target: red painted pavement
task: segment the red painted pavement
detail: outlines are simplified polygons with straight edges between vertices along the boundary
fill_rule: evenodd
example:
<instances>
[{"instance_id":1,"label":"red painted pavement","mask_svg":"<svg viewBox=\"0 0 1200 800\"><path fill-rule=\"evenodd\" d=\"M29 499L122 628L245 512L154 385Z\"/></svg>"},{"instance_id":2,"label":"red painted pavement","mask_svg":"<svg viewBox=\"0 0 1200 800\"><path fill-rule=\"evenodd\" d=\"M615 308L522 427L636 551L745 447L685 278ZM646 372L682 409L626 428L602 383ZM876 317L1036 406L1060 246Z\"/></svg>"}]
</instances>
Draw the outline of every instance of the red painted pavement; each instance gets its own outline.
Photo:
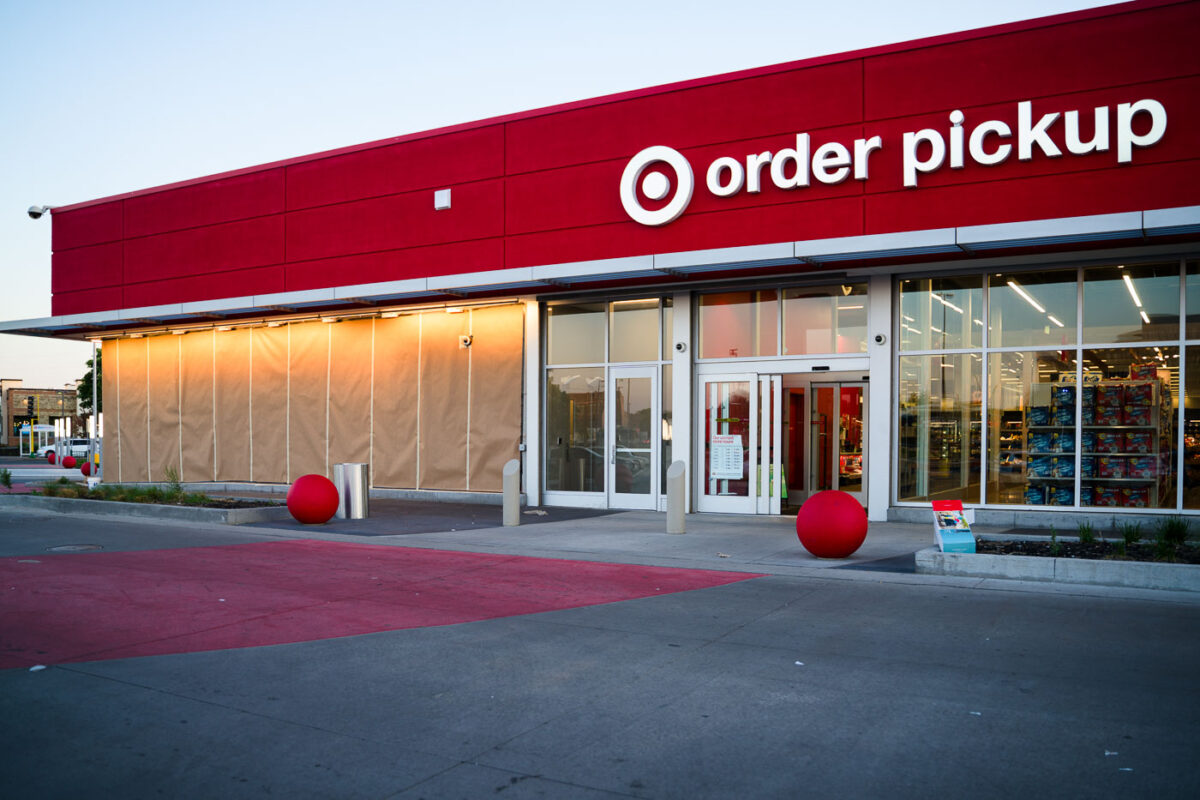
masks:
<instances>
[{"instance_id":1,"label":"red painted pavement","mask_svg":"<svg viewBox=\"0 0 1200 800\"><path fill-rule=\"evenodd\" d=\"M152 551L44 555L0 558L0 668L272 645L410 628L443 625L620 601L728 584L759 576L754 574L640 566L302 540Z\"/></svg>"}]
</instances>

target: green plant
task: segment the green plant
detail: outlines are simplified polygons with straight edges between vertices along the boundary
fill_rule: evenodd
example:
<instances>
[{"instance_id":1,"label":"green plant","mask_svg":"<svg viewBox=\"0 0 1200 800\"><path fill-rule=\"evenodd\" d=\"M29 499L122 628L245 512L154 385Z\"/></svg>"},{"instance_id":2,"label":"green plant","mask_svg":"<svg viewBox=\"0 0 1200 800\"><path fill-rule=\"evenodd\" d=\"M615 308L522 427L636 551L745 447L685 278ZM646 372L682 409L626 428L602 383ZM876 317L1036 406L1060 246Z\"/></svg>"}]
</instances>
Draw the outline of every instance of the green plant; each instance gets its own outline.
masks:
<instances>
[{"instance_id":1,"label":"green plant","mask_svg":"<svg viewBox=\"0 0 1200 800\"><path fill-rule=\"evenodd\" d=\"M166 482L165 493L172 499L177 499L183 492L178 470L172 465L168 465L164 471Z\"/></svg>"},{"instance_id":2,"label":"green plant","mask_svg":"<svg viewBox=\"0 0 1200 800\"><path fill-rule=\"evenodd\" d=\"M1158 541L1174 546L1184 545L1189 534L1189 524L1187 520L1179 516L1169 516L1160 520L1157 527L1157 537Z\"/></svg>"},{"instance_id":3,"label":"green plant","mask_svg":"<svg viewBox=\"0 0 1200 800\"><path fill-rule=\"evenodd\" d=\"M1142 536L1142 528L1141 523L1135 522L1123 522L1118 525L1118 530L1123 540L1122 544L1126 546L1132 545L1141 540Z\"/></svg>"},{"instance_id":4,"label":"green plant","mask_svg":"<svg viewBox=\"0 0 1200 800\"><path fill-rule=\"evenodd\" d=\"M1057 535L1055 527L1051 524L1050 529L1050 551L1052 556L1058 556L1061 548L1059 543L1057 540Z\"/></svg>"},{"instance_id":5,"label":"green plant","mask_svg":"<svg viewBox=\"0 0 1200 800\"><path fill-rule=\"evenodd\" d=\"M1093 544L1096 540L1096 533L1093 524L1089 521L1085 521L1078 524L1078 539L1081 544Z\"/></svg>"},{"instance_id":6,"label":"green plant","mask_svg":"<svg viewBox=\"0 0 1200 800\"><path fill-rule=\"evenodd\" d=\"M11 489L12 483L11 471L6 468L0 469L0 485L3 485L6 489Z\"/></svg>"}]
</instances>

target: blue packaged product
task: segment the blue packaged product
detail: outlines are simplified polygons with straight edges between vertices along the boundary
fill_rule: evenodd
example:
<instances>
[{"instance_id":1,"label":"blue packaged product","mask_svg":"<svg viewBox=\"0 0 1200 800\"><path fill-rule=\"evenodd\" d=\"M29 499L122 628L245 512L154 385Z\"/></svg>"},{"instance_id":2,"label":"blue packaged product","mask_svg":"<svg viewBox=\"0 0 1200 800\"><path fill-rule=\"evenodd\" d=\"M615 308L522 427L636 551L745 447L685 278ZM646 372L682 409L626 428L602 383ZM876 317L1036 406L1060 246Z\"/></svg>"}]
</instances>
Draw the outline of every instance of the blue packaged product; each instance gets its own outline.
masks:
<instances>
[{"instance_id":1,"label":"blue packaged product","mask_svg":"<svg viewBox=\"0 0 1200 800\"><path fill-rule=\"evenodd\" d=\"M1075 450L1075 435L1073 431L1066 431L1056 434L1054 439L1055 451L1057 452L1074 454Z\"/></svg>"},{"instance_id":2,"label":"blue packaged product","mask_svg":"<svg viewBox=\"0 0 1200 800\"><path fill-rule=\"evenodd\" d=\"M1051 415L1049 406L1033 406L1029 408L1028 419L1028 424L1036 426L1050 425Z\"/></svg>"},{"instance_id":3,"label":"blue packaged product","mask_svg":"<svg viewBox=\"0 0 1200 800\"><path fill-rule=\"evenodd\" d=\"M1024 502L1028 505L1045 505L1045 492L1044 487L1031 485L1026 487L1024 494Z\"/></svg>"},{"instance_id":4,"label":"blue packaged product","mask_svg":"<svg viewBox=\"0 0 1200 800\"><path fill-rule=\"evenodd\" d=\"M1074 494L1073 487L1065 486L1056 486L1051 489L1050 494L1050 504L1058 506L1069 506L1074 504Z\"/></svg>"},{"instance_id":5,"label":"blue packaged product","mask_svg":"<svg viewBox=\"0 0 1200 800\"><path fill-rule=\"evenodd\" d=\"M1055 408L1059 408L1068 407L1073 409L1075 405L1076 393L1076 387L1073 385L1060 385L1053 387L1052 398L1052 403Z\"/></svg>"},{"instance_id":6,"label":"blue packaged product","mask_svg":"<svg viewBox=\"0 0 1200 800\"><path fill-rule=\"evenodd\" d=\"M1095 422L1095 407L1090 405L1088 406L1084 406L1082 413L1082 424L1087 425L1093 425Z\"/></svg>"},{"instance_id":7,"label":"blue packaged product","mask_svg":"<svg viewBox=\"0 0 1200 800\"><path fill-rule=\"evenodd\" d=\"M1093 505L1093 487L1090 485L1085 485L1080 487L1080 505L1085 506L1089 506Z\"/></svg>"},{"instance_id":8,"label":"blue packaged product","mask_svg":"<svg viewBox=\"0 0 1200 800\"><path fill-rule=\"evenodd\" d=\"M1082 477L1086 478L1095 477L1095 456L1082 456L1080 464L1080 473Z\"/></svg>"},{"instance_id":9,"label":"blue packaged product","mask_svg":"<svg viewBox=\"0 0 1200 800\"><path fill-rule=\"evenodd\" d=\"M1096 439L1094 431L1086 430L1081 433L1080 440L1083 453L1090 453L1095 452Z\"/></svg>"},{"instance_id":10,"label":"blue packaged product","mask_svg":"<svg viewBox=\"0 0 1200 800\"><path fill-rule=\"evenodd\" d=\"M1047 478L1052 476L1052 461L1050 456L1036 456L1028 458L1027 473L1028 476L1033 477Z\"/></svg>"},{"instance_id":11,"label":"blue packaged product","mask_svg":"<svg viewBox=\"0 0 1200 800\"><path fill-rule=\"evenodd\" d=\"M1069 406L1060 406L1055 408L1052 417L1054 425L1069 426L1074 425L1075 417L1075 408L1073 404Z\"/></svg>"},{"instance_id":12,"label":"blue packaged product","mask_svg":"<svg viewBox=\"0 0 1200 800\"><path fill-rule=\"evenodd\" d=\"M1082 404L1084 409L1094 408L1096 401L1096 388L1093 384L1092 386L1085 385L1082 390Z\"/></svg>"},{"instance_id":13,"label":"blue packaged product","mask_svg":"<svg viewBox=\"0 0 1200 800\"><path fill-rule=\"evenodd\" d=\"M1073 478L1075 470L1074 457L1053 457L1051 460L1051 476L1059 478Z\"/></svg>"},{"instance_id":14,"label":"blue packaged product","mask_svg":"<svg viewBox=\"0 0 1200 800\"><path fill-rule=\"evenodd\" d=\"M1054 444L1054 437L1051 432L1043 431L1031 431L1029 434L1029 443L1028 450L1032 453L1045 453L1052 452Z\"/></svg>"}]
</instances>

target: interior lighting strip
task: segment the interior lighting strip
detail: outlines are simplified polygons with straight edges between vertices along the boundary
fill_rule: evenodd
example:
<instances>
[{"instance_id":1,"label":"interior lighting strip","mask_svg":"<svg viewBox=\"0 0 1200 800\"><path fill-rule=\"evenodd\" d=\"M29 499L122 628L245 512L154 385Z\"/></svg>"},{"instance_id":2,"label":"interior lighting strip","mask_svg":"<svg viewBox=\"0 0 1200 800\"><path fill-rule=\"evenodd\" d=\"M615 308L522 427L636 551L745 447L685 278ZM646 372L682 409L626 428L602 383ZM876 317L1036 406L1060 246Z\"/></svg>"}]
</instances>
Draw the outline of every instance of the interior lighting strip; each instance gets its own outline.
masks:
<instances>
[{"instance_id":1,"label":"interior lighting strip","mask_svg":"<svg viewBox=\"0 0 1200 800\"><path fill-rule=\"evenodd\" d=\"M1023 298L1027 302L1041 313L1046 313L1046 309L1038 303L1021 287L1013 280L1008 280L1007 285Z\"/></svg>"}]
</instances>

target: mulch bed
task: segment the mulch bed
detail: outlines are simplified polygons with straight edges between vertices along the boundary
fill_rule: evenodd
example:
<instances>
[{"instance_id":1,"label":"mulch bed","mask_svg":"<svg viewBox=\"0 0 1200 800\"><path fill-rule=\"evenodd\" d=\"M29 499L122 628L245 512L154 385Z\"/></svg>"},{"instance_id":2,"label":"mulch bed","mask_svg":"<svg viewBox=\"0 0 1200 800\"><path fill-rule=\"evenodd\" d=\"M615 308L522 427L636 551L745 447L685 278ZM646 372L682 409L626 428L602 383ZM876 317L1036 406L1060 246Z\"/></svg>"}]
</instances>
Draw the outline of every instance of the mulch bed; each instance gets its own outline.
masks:
<instances>
[{"instance_id":1,"label":"mulch bed","mask_svg":"<svg viewBox=\"0 0 1200 800\"><path fill-rule=\"evenodd\" d=\"M1121 553L1121 542L1099 541L1084 544L1076 541L1022 540L991 540L979 539L976 544L976 552L984 554L1112 560L1169 562L1189 564L1200 564L1200 546L1189 544L1175 547L1173 557L1160 557L1158 545L1154 543L1141 542L1127 546L1125 554Z\"/></svg>"}]
</instances>

